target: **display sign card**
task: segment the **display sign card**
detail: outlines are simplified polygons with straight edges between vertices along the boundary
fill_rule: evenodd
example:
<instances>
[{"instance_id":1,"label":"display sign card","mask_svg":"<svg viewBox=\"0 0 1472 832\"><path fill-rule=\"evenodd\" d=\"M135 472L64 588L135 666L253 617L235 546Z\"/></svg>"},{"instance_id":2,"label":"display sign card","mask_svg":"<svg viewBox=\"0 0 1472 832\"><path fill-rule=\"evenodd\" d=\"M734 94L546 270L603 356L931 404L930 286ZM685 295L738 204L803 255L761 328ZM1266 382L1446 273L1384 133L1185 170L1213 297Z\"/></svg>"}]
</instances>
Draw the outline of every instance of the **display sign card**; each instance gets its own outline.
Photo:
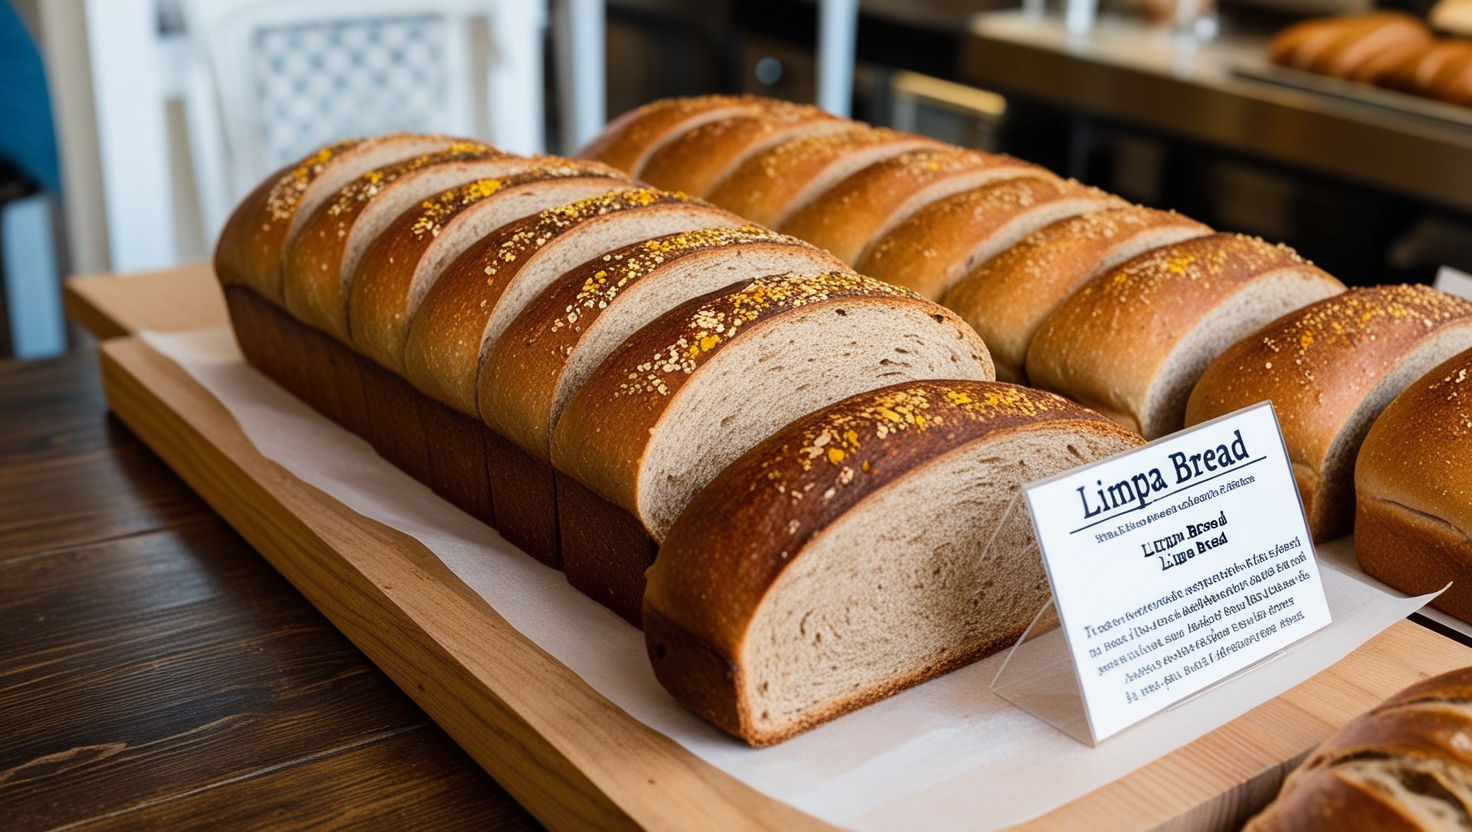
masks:
<instances>
[{"instance_id":1,"label":"display sign card","mask_svg":"<svg viewBox=\"0 0 1472 832\"><path fill-rule=\"evenodd\" d=\"M1265 402L1028 487L1025 493L1081 692L1090 730L1095 743L1271 655L1330 624L1331 618L1304 515L1274 410Z\"/></svg>"}]
</instances>

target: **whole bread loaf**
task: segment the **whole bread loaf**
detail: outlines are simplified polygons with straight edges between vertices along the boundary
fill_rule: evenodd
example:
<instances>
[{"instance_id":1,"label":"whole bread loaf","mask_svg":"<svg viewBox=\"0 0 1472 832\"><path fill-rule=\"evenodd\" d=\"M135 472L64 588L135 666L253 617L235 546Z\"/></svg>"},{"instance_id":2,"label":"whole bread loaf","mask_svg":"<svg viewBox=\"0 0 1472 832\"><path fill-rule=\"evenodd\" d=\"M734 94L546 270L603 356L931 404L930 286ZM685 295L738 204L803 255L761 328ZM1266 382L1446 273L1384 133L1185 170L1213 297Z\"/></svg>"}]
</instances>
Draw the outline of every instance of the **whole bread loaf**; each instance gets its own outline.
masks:
<instances>
[{"instance_id":1,"label":"whole bread loaf","mask_svg":"<svg viewBox=\"0 0 1472 832\"><path fill-rule=\"evenodd\" d=\"M957 380L912 382L857 395L799 419L743 455L698 494L670 531L649 574L643 612L646 642L656 676L678 701L722 729L756 746L772 744L1002 649L1016 640L1047 599L1048 587L1025 508L1014 499L1023 485L1140 444L1139 437L1058 396L1007 384Z\"/></svg>"},{"instance_id":2,"label":"whole bread loaf","mask_svg":"<svg viewBox=\"0 0 1472 832\"><path fill-rule=\"evenodd\" d=\"M1472 827L1472 749L1467 738L1472 731L1472 668L1463 668L1419 682L1351 721L1312 752L1285 780L1277 798L1245 826L1243 832L1437 832Z\"/></svg>"},{"instance_id":3,"label":"whole bread loaf","mask_svg":"<svg viewBox=\"0 0 1472 832\"><path fill-rule=\"evenodd\" d=\"M1186 426L1198 424L1267 399L1273 402L1313 539L1320 542L1348 534L1354 519L1354 461L1364 437L1383 409L1411 383L1447 358L1472 347L1472 303L1418 284L1354 289L1292 312L1234 344L1206 369L1187 404Z\"/></svg>"},{"instance_id":4,"label":"whole bread loaf","mask_svg":"<svg viewBox=\"0 0 1472 832\"><path fill-rule=\"evenodd\" d=\"M998 381L1026 383L1026 353L1034 334L1048 316L1090 278L1152 248L1211 233L1209 227L1175 213L1133 206L1092 212L1059 221L1038 230L961 278L944 297L943 303L972 325L986 342L996 364Z\"/></svg>"},{"instance_id":5,"label":"whole bread loaf","mask_svg":"<svg viewBox=\"0 0 1472 832\"><path fill-rule=\"evenodd\" d=\"M1064 394L1153 439L1183 427L1188 397L1206 367L1233 343L1281 315L1345 290L1342 284L1286 248L1241 235L1212 234L1152 250L1093 278L1045 320L1028 349L1027 375L1035 385Z\"/></svg>"},{"instance_id":6,"label":"whole bread loaf","mask_svg":"<svg viewBox=\"0 0 1472 832\"><path fill-rule=\"evenodd\" d=\"M1421 594L1452 586L1431 604L1465 621L1472 621L1472 350L1453 357L1414 382L1388 406L1367 434L1355 464L1356 515L1355 522L1355 552L1360 565L1368 574L1406 593Z\"/></svg>"}]
</instances>

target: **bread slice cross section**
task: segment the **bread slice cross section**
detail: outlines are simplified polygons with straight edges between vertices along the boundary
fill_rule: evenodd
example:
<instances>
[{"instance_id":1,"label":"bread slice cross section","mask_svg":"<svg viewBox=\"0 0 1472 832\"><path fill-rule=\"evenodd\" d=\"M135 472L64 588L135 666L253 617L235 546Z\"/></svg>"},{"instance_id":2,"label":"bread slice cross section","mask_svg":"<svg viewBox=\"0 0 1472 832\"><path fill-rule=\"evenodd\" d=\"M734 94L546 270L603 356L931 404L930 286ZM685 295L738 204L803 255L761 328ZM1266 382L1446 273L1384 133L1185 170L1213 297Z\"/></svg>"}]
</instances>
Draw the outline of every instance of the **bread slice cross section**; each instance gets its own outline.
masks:
<instances>
[{"instance_id":1,"label":"bread slice cross section","mask_svg":"<svg viewBox=\"0 0 1472 832\"><path fill-rule=\"evenodd\" d=\"M1153 439L1180 429L1184 425L1188 397L1206 368L1231 345L1279 316L1344 291L1341 283L1284 246L1237 234L1213 234L1154 249L1099 275L1080 288L1043 323L1028 349L1027 376L1034 385L1066 395Z\"/></svg>"},{"instance_id":2,"label":"bread slice cross section","mask_svg":"<svg viewBox=\"0 0 1472 832\"><path fill-rule=\"evenodd\" d=\"M1139 437L1059 396L1009 384L947 379L899 384L848 398L789 424L734 462L696 496L667 535L648 577L643 616L647 648L658 680L678 701L719 728L756 746L770 745L1003 649L1015 641L1047 600L1048 584L1019 489L1026 484L1139 445Z\"/></svg>"},{"instance_id":3,"label":"bread slice cross section","mask_svg":"<svg viewBox=\"0 0 1472 832\"><path fill-rule=\"evenodd\" d=\"M926 206L871 244L859 259L856 268L863 273L912 290L937 302L962 276L1031 233L1059 219L1108 208L1127 206L1125 201L1097 189L1050 176L1008 179L965 192Z\"/></svg>"},{"instance_id":4,"label":"bread slice cross section","mask_svg":"<svg viewBox=\"0 0 1472 832\"><path fill-rule=\"evenodd\" d=\"M866 167L816 196L777 224L777 229L828 250L850 265L856 264L869 245L929 204L994 182L1021 177L1054 177L1045 168L1010 157L957 147L947 146L911 151Z\"/></svg>"},{"instance_id":5,"label":"bread slice cross section","mask_svg":"<svg viewBox=\"0 0 1472 832\"><path fill-rule=\"evenodd\" d=\"M1206 369L1187 403L1186 425L1194 425L1264 400L1273 401L1313 539L1319 543L1350 533L1354 515L1353 469L1356 455L1372 423L1397 395L1435 366L1472 346L1472 302L1418 284L1353 289L1286 315L1234 344Z\"/></svg>"},{"instance_id":6,"label":"bread slice cross section","mask_svg":"<svg viewBox=\"0 0 1472 832\"><path fill-rule=\"evenodd\" d=\"M1039 229L962 277L945 295L943 302L975 328L987 344L995 362L998 380L1027 384L1025 367L1027 348L1041 323L1083 284L1100 273L1153 248L1212 233L1207 226L1176 213L1132 206L1087 213L1061 220Z\"/></svg>"}]
</instances>

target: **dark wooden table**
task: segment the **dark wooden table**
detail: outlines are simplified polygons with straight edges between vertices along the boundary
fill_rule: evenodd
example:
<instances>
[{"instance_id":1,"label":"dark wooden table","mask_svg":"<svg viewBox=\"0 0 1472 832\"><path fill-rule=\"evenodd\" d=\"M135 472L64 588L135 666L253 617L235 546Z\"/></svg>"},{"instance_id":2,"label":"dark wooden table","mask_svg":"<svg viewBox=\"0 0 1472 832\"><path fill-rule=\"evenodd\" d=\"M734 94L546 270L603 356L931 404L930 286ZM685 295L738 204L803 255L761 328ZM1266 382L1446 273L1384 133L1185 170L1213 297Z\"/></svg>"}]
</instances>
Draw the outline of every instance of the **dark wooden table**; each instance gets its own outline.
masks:
<instances>
[{"instance_id":1,"label":"dark wooden table","mask_svg":"<svg viewBox=\"0 0 1472 832\"><path fill-rule=\"evenodd\" d=\"M62 358L34 363L0 362L0 825L9 830L66 827L331 827L534 829L538 824L108 411L100 389L95 351L83 350Z\"/></svg>"}]
</instances>

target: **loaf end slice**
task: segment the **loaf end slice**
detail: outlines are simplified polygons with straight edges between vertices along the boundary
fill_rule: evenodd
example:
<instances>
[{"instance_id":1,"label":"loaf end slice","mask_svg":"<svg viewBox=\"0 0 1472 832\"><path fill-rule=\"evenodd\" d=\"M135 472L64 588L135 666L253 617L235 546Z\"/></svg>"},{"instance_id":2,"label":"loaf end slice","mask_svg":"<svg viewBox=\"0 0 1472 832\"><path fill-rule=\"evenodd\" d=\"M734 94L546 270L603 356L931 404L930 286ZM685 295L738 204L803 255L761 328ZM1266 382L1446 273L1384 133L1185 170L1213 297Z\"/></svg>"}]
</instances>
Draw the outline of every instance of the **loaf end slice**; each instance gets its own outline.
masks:
<instances>
[{"instance_id":1,"label":"loaf end slice","mask_svg":"<svg viewBox=\"0 0 1472 832\"><path fill-rule=\"evenodd\" d=\"M1017 639L1047 598L1048 586L1025 507L1017 498L1022 485L1133 447L1142 440L1102 417L1052 394L1006 384L959 380L906 383L855 396L793 422L744 455L699 493L670 531L648 576L644 613L646 641L656 676L677 701L751 745L770 745L1002 649Z\"/></svg>"}]
</instances>

